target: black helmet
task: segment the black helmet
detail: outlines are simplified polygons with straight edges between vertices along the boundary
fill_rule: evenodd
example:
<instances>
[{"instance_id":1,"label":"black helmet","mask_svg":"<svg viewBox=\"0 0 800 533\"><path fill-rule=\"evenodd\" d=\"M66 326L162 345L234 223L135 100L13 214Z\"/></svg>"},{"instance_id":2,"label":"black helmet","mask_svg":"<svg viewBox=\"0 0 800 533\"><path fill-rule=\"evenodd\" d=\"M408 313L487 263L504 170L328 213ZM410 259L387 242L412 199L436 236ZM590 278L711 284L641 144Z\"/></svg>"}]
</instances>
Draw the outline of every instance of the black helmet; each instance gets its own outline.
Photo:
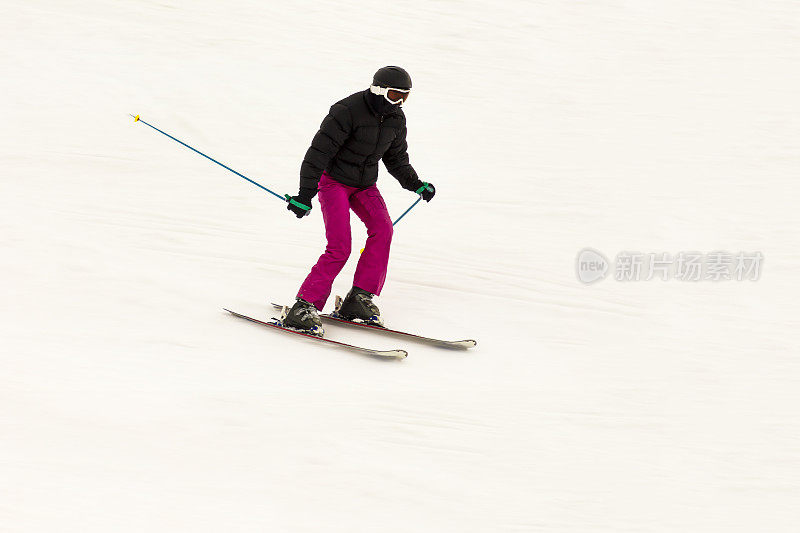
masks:
<instances>
[{"instance_id":1,"label":"black helmet","mask_svg":"<svg viewBox=\"0 0 800 533\"><path fill-rule=\"evenodd\" d=\"M396 66L387 66L378 70L374 75L372 84L377 86L395 88L408 90L412 88L412 83L409 75L403 68Z\"/></svg>"}]
</instances>

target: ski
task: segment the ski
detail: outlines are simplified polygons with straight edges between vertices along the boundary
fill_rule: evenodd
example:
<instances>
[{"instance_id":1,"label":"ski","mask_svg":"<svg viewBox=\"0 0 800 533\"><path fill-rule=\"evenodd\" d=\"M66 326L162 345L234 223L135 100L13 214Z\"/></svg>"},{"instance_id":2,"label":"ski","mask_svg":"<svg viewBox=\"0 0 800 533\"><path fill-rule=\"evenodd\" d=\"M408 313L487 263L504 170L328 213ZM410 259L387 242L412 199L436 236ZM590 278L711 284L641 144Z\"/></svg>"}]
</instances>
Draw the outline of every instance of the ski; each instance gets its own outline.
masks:
<instances>
[{"instance_id":1,"label":"ski","mask_svg":"<svg viewBox=\"0 0 800 533\"><path fill-rule=\"evenodd\" d=\"M440 347L458 349L467 349L476 346L476 341L471 339L452 341L423 336L407 332L361 322L344 319L333 314L320 313L319 315L322 319L330 322L378 331L399 336ZM341 302L341 298L336 295L337 310ZM283 309L282 305L272 303L273 307L277 309Z\"/></svg>"},{"instance_id":2,"label":"ski","mask_svg":"<svg viewBox=\"0 0 800 533\"><path fill-rule=\"evenodd\" d=\"M395 349L397 350L378 350L354 345L306 333L290 328L284 327L277 322L267 322L224 308L224 310L237 317L266 326L276 329L318 341L353 351L383 357L406 358L408 354L405 350ZM282 309L283 305L278 307Z\"/></svg>"}]
</instances>

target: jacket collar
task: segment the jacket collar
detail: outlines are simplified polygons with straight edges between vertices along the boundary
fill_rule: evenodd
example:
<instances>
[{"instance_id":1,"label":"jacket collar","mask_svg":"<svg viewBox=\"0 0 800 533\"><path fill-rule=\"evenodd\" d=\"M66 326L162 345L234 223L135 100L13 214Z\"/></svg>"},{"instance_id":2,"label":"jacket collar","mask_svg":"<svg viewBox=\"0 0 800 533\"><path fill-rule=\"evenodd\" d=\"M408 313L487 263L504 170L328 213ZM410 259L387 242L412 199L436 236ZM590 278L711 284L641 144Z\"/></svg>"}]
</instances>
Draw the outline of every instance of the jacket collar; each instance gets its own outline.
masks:
<instances>
[{"instance_id":1,"label":"jacket collar","mask_svg":"<svg viewBox=\"0 0 800 533\"><path fill-rule=\"evenodd\" d=\"M372 113L376 116L403 115L403 113L400 106L389 103L386 99L381 96L373 94L369 89L366 89L363 94L365 102Z\"/></svg>"}]
</instances>

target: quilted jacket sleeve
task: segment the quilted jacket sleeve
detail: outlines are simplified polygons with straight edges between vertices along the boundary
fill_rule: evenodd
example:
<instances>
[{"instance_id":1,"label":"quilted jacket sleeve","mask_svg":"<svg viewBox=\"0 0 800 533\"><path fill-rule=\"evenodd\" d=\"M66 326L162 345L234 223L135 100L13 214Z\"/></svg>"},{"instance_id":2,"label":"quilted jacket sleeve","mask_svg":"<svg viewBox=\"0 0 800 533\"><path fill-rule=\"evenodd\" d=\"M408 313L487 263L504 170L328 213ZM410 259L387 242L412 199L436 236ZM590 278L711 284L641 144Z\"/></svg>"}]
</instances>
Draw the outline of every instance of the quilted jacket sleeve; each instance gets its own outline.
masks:
<instances>
[{"instance_id":1,"label":"quilted jacket sleeve","mask_svg":"<svg viewBox=\"0 0 800 533\"><path fill-rule=\"evenodd\" d=\"M400 183L403 188L411 191L415 191L422 186L422 182L418 177L414 169L409 162L409 157L407 151L407 143L406 138L407 130L405 123L390 147L383 155L383 161L390 174Z\"/></svg>"}]
</instances>

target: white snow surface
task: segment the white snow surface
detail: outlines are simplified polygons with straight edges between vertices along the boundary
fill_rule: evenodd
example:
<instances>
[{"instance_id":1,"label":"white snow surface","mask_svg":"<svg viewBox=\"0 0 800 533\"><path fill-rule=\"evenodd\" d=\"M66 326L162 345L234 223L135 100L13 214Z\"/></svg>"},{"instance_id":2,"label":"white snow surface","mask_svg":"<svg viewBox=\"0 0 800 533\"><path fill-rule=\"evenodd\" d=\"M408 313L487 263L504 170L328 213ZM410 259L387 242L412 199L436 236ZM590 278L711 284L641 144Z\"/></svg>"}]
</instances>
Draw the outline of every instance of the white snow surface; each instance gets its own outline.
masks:
<instances>
[{"instance_id":1,"label":"white snow surface","mask_svg":"<svg viewBox=\"0 0 800 533\"><path fill-rule=\"evenodd\" d=\"M10 532L263 532L791 532L800 524L800 313L798 308L800 119L800 5L794 0L728 1L363 1L227 2L3 0L0 28L0 530ZM289 303L325 244L318 204L310 217L298 221L273 197L127 116L131 112L282 194L296 192L300 162L330 104L367 86L377 67L403 65L415 86L406 107L412 165L438 189L434 201L417 206L396 228L387 283L377 302L390 326L450 339L476 338L479 346L469 351L451 351L330 325L329 338L381 348L406 348L407 360L388 361L329 348L231 317L222 306L267 319L273 299ZM587 287L576 280L574 258L587 245L603 252L761 251L765 258L759 281L604 281ZM379 185L395 218L416 199L381 168ZM366 231L354 216L354 254L333 288L346 293Z\"/></svg>"}]
</instances>

